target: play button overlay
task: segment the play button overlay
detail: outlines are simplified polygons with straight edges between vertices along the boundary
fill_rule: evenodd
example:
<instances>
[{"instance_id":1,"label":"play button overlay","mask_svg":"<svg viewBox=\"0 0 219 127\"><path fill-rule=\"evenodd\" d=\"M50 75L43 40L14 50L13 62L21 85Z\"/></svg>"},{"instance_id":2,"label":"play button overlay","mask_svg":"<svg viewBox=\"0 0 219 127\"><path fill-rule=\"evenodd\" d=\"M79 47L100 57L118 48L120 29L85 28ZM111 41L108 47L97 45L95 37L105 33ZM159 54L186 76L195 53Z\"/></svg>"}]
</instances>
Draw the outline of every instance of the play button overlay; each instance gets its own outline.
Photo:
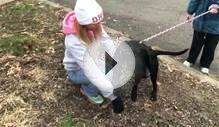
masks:
<instances>
[{"instance_id":1,"label":"play button overlay","mask_svg":"<svg viewBox=\"0 0 219 127\"><path fill-rule=\"evenodd\" d=\"M108 40L107 40L96 42L91 45L88 46L84 58L84 70L85 74L91 82L95 84L96 83L91 81L95 81L108 80L110 81L114 88L118 88L126 84L130 79L134 73L135 65L135 58L133 53L130 47L124 42L119 42L113 45L113 43L110 39Z\"/></svg>"},{"instance_id":2,"label":"play button overlay","mask_svg":"<svg viewBox=\"0 0 219 127\"><path fill-rule=\"evenodd\" d=\"M105 68L106 72L105 70L105 75L107 75L107 74L111 69L112 71L112 69L117 63L106 51L105 53Z\"/></svg>"}]
</instances>

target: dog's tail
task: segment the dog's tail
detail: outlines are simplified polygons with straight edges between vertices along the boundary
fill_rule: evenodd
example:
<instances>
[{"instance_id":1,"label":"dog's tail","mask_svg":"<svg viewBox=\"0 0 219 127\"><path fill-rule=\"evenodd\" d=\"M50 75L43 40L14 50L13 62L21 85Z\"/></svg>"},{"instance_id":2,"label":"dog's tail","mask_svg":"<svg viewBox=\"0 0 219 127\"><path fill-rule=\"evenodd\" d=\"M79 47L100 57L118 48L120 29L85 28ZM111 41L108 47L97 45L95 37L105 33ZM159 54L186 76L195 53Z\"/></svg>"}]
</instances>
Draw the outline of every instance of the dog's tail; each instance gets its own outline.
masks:
<instances>
[{"instance_id":1,"label":"dog's tail","mask_svg":"<svg viewBox=\"0 0 219 127\"><path fill-rule=\"evenodd\" d=\"M188 51L188 49L184 49L184 50L176 52L164 51L158 50L154 50L155 54L158 55L170 55L175 56L183 54Z\"/></svg>"}]
</instances>

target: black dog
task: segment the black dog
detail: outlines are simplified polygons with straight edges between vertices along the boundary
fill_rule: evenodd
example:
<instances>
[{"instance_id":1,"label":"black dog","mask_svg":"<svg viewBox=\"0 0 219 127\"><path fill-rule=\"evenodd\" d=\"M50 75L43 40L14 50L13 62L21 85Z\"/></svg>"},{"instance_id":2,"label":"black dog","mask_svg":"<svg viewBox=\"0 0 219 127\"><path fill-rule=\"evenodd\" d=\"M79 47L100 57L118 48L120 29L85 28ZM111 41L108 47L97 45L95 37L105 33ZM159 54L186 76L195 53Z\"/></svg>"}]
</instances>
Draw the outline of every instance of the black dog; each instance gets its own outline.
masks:
<instances>
[{"instance_id":1,"label":"black dog","mask_svg":"<svg viewBox=\"0 0 219 127\"><path fill-rule=\"evenodd\" d=\"M158 72L159 64L157 56L160 55L170 55L175 56L180 55L186 52L189 49L182 50L184 51L174 52L166 51L154 50L150 47L147 46L143 44L140 44L139 41L133 40L129 41L124 42L127 43L129 45L133 52L135 56L135 58L136 64L134 74L135 74L134 79L135 80L134 85L132 89L131 95L131 99L134 101L136 101L137 97L137 90L138 84L141 80L142 78L146 78L146 74L147 70L148 69L150 73L150 77L153 85L153 90L151 94L151 98L149 98L153 101L156 101L157 99L157 76Z\"/></svg>"}]
</instances>

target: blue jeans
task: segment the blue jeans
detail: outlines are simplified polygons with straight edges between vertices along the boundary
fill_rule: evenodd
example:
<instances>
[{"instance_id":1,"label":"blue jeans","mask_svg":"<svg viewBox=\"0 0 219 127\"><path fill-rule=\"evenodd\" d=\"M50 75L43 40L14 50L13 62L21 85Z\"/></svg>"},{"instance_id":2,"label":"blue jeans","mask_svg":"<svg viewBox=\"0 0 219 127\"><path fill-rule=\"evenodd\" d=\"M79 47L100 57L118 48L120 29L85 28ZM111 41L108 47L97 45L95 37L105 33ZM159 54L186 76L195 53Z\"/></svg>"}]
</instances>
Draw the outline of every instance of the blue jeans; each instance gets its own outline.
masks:
<instances>
[{"instance_id":1,"label":"blue jeans","mask_svg":"<svg viewBox=\"0 0 219 127\"><path fill-rule=\"evenodd\" d=\"M81 70L74 70L70 71L67 71L68 79L72 82L78 84L80 84L86 96L97 96L99 93L99 91L96 86L93 85L88 79L85 75L83 71Z\"/></svg>"}]
</instances>

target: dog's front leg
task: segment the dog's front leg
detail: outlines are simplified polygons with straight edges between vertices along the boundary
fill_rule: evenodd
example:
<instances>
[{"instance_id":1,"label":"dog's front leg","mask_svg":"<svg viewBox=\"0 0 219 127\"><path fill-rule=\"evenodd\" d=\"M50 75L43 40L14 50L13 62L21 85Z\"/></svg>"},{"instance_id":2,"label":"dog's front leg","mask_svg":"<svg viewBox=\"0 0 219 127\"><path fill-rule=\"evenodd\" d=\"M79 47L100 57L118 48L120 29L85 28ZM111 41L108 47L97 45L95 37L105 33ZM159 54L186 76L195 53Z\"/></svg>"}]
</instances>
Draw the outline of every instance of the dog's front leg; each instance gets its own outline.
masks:
<instances>
[{"instance_id":1,"label":"dog's front leg","mask_svg":"<svg viewBox=\"0 0 219 127\"><path fill-rule=\"evenodd\" d=\"M135 77L135 81L133 87L132 86L131 97L132 101L136 101L137 99L137 91L138 85L141 79L141 77L136 75Z\"/></svg>"}]
</instances>

